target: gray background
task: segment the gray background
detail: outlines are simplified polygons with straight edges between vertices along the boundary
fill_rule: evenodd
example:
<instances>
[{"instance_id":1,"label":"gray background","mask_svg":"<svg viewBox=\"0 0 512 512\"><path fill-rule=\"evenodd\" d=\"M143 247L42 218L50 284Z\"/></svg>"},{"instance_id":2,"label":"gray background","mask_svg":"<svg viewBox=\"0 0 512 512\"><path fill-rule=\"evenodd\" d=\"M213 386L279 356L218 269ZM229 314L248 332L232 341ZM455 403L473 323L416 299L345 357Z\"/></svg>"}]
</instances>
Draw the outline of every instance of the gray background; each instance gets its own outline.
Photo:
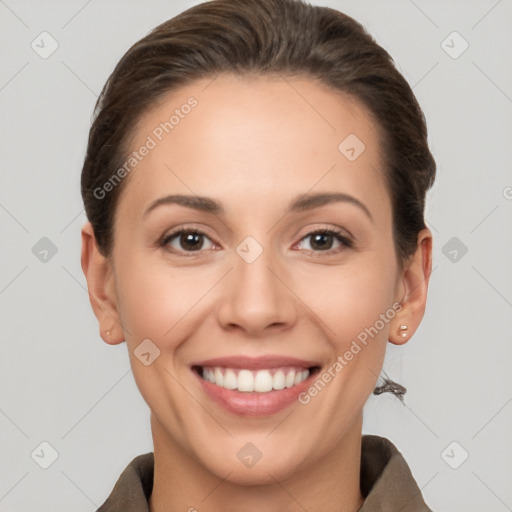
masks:
<instances>
[{"instance_id":1,"label":"gray background","mask_svg":"<svg viewBox=\"0 0 512 512\"><path fill-rule=\"evenodd\" d=\"M0 84L1 160L0 221L2 228L0 290L1 322L0 375L1 511L93 511L105 500L122 470L135 456L152 450L148 409L133 380L125 344L110 347L100 339L80 266L80 229L85 220L79 189L79 179L93 106L100 89L122 54L151 28L197 2L88 0L70 1L0 0ZM416 93L427 117L430 143L439 168L437 182L428 197L427 219L435 237L434 265L425 319L415 337L403 347L390 346L384 367L390 376L408 388L405 407L391 395L371 396L366 407L364 431L389 437L403 453L429 505L437 512L497 512L512 510L512 314L512 137L511 0L315 1L339 9L361 21L394 58ZM30 45L45 30L59 43L56 51L44 60ZM51 448L40 443L48 442L59 456L46 470L39 466L51 463ZM42 252L49 244L50 239L58 252ZM460 56L465 40L470 46ZM45 39L46 51L52 41Z\"/></svg>"}]
</instances>

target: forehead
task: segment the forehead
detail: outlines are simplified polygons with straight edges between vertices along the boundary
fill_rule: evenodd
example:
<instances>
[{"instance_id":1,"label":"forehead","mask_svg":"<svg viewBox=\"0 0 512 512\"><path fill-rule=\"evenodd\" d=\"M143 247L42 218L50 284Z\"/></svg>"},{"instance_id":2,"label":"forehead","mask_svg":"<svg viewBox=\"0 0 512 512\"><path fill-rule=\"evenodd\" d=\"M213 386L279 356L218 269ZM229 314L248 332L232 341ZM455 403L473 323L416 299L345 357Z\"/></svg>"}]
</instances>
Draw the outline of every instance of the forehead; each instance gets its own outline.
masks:
<instances>
[{"instance_id":1,"label":"forehead","mask_svg":"<svg viewBox=\"0 0 512 512\"><path fill-rule=\"evenodd\" d=\"M365 107L357 100L307 78L276 76L245 76L221 75L215 78L201 79L165 95L141 117L132 138L131 150L136 151L144 146L150 147L131 172L120 200L128 208L145 205L165 193L181 193L211 196L232 204L247 202L248 197L266 204L283 201L283 193L290 197L310 191L338 190L375 203L380 200L386 209L385 188L378 128Z\"/></svg>"}]
</instances>

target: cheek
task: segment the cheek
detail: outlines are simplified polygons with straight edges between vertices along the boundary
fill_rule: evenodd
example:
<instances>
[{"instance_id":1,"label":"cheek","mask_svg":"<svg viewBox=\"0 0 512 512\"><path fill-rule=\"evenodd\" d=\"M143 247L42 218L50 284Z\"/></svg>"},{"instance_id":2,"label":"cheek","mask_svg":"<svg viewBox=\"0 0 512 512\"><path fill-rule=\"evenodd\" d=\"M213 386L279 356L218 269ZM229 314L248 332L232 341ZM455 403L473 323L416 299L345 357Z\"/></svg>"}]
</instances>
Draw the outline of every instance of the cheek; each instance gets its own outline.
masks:
<instances>
[{"instance_id":1,"label":"cheek","mask_svg":"<svg viewBox=\"0 0 512 512\"><path fill-rule=\"evenodd\" d=\"M152 263L152 258L148 258L142 253L141 255L123 259L118 265L117 279L118 307L122 323L127 335L126 339L129 345L137 344L144 338L152 339L159 345L163 339L172 339L170 333L173 329L198 301L206 288L204 281L199 282L199 276L190 269L185 270L173 268L169 265Z\"/></svg>"},{"instance_id":2,"label":"cheek","mask_svg":"<svg viewBox=\"0 0 512 512\"><path fill-rule=\"evenodd\" d=\"M210 319L216 304L216 296L222 285L219 282L224 274L229 270L229 266L174 266L162 256L149 255L143 251L116 263L116 285L118 297L118 309L121 323L125 332L125 339L131 355L143 340L149 339L157 346L163 357L158 360L172 366L177 372L181 361L191 347L187 340L196 332L203 328L206 320Z\"/></svg>"},{"instance_id":3,"label":"cheek","mask_svg":"<svg viewBox=\"0 0 512 512\"><path fill-rule=\"evenodd\" d=\"M300 289L299 296L303 297L308 306L322 319L326 327L326 333L334 336L334 342L341 350L347 342L355 338L362 332L374 325L393 305L396 276L396 269L393 265L385 264L376 254L370 254L358 257L358 261L351 265L332 267L318 271L313 275L297 284ZM384 338L387 334L388 323L379 322L378 326Z\"/></svg>"},{"instance_id":4,"label":"cheek","mask_svg":"<svg viewBox=\"0 0 512 512\"><path fill-rule=\"evenodd\" d=\"M177 269L162 263L156 264L141 251L141 254L121 260L117 266L117 277L118 309L130 357L133 374L139 390L152 411L158 411L172 414L166 421L175 424L183 421L182 414L187 408L188 394L170 390L174 378L180 378L177 368L179 364L177 355L183 343L198 325L197 316L200 309L200 300L213 285L215 275L203 276L191 269ZM157 353L153 345L140 345L147 338L159 349L158 356L149 365L141 364L137 359L140 353L149 351L152 356Z\"/></svg>"}]
</instances>

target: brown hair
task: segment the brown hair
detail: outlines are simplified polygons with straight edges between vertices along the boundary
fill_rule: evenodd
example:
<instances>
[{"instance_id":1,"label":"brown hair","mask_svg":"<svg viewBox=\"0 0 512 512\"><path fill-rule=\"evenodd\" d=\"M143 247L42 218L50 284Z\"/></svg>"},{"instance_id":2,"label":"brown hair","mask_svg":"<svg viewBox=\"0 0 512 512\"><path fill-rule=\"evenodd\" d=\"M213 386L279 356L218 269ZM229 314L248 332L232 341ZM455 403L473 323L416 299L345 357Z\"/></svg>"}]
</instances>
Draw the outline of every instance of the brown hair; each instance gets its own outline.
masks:
<instances>
[{"instance_id":1,"label":"brown hair","mask_svg":"<svg viewBox=\"0 0 512 512\"><path fill-rule=\"evenodd\" d=\"M116 206L126 178L105 195L97 192L126 160L135 127L141 116L167 93L192 81L225 72L241 74L283 74L310 77L359 100L375 118L382 137L381 145L385 156L384 168L392 202L394 242L398 259L401 263L416 250L418 232L425 227L424 214L425 194L434 182L436 165L427 143L427 130L424 116L409 85L396 68L391 57L356 20L334 9L310 5L302 0L212 0L192 7L155 28L129 49L119 62L105 84L97 101L81 178L81 191L87 216L92 224L100 251L106 256L110 256L113 240L113 223Z\"/></svg>"}]
</instances>

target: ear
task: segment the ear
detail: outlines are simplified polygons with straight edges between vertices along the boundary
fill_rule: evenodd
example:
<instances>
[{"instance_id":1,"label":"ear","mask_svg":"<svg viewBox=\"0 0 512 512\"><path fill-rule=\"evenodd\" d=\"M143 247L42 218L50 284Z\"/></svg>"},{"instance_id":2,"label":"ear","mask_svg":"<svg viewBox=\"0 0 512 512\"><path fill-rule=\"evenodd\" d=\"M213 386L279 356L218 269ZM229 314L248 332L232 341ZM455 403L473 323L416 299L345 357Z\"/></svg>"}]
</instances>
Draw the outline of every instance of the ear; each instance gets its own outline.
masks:
<instances>
[{"instance_id":1,"label":"ear","mask_svg":"<svg viewBox=\"0 0 512 512\"><path fill-rule=\"evenodd\" d=\"M401 301L402 307L390 324L389 342L398 345L406 343L412 336L418 327L423 317L426 305L428 285L432 269L432 235L429 228L425 228L418 233L417 249L407 262L402 271L401 282L398 288L396 300Z\"/></svg>"},{"instance_id":2,"label":"ear","mask_svg":"<svg viewBox=\"0 0 512 512\"><path fill-rule=\"evenodd\" d=\"M90 302L95 315L98 320L100 335L106 343L114 345L124 341L124 335L117 309L117 298L113 273L110 260L100 253L91 223L87 222L83 227L81 233L82 242L81 259L81 266L87 281Z\"/></svg>"}]
</instances>

